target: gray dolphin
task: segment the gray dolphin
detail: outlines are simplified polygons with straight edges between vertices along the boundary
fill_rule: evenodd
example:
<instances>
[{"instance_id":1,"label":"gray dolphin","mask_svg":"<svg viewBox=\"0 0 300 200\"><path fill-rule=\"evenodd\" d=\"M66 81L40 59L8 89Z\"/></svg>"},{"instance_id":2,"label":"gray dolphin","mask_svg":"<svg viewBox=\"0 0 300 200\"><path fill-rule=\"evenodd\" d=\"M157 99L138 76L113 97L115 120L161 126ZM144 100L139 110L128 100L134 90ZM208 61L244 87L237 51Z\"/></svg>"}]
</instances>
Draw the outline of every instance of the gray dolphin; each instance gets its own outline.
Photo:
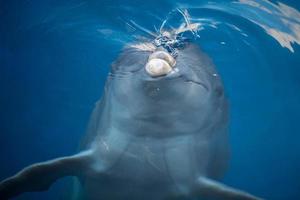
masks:
<instances>
[{"instance_id":1,"label":"gray dolphin","mask_svg":"<svg viewBox=\"0 0 300 200\"><path fill-rule=\"evenodd\" d=\"M73 199L99 200L120 199L140 200L183 199L194 199L251 200L260 199L250 194L233 188L216 181L225 171L228 158L228 140L227 136L228 108L221 81L210 58L195 45L190 43L176 50L176 56L172 55L169 50L163 47L158 47L151 43L139 43L127 46L113 64L106 82L104 95L96 105L91 117L86 138L81 152L73 156L58 158L53 160L32 165L0 183L0 199L8 199L25 192L47 190L56 180L66 176L74 176L79 181L74 185Z\"/></svg>"}]
</instances>

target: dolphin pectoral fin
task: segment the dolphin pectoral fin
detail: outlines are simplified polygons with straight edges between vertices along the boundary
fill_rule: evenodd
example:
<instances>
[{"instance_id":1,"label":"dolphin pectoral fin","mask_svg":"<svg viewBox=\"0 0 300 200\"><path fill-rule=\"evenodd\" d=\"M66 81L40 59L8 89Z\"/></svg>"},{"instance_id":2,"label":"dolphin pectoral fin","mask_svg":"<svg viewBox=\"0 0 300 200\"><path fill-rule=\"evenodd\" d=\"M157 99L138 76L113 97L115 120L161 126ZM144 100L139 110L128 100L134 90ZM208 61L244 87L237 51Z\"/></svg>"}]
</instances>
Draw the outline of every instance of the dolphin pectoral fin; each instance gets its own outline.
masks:
<instances>
[{"instance_id":1,"label":"dolphin pectoral fin","mask_svg":"<svg viewBox=\"0 0 300 200\"><path fill-rule=\"evenodd\" d=\"M31 165L27 167L15 175L0 182L0 199L3 200L8 199L26 192L41 191L46 190L58 179L67 176L80 176L90 161L91 157L92 151L85 151L80 153L73 156L59 158L52 160Z\"/></svg>"},{"instance_id":2,"label":"dolphin pectoral fin","mask_svg":"<svg viewBox=\"0 0 300 200\"><path fill-rule=\"evenodd\" d=\"M204 199L223 200L261 200L263 199L254 196L246 192L230 187L218 182L204 177L201 177L197 179L196 184L192 191L192 196L196 196L194 197L200 196L204 198Z\"/></svg>"}]
</instances>

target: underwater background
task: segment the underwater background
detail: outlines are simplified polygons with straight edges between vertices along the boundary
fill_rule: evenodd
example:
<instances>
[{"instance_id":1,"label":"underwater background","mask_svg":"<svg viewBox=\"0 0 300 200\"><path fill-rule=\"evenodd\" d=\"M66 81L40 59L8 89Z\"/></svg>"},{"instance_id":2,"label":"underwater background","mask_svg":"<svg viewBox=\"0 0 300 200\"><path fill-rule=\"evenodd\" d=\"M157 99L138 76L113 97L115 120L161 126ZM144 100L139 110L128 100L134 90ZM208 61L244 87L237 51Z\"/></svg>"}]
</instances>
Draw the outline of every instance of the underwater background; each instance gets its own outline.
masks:
<instances>
[{"instance_id":1,"label":"underwater background","mask_svg":"<svg viewBox=\"0 0 300 200\"><path fill-rule=\"evenodd\" d=\"M184 12L191 23L198 24L197 37L191 33L192 41L199 45L212 59L222 77L230 104L230 135L231 153L230 166L222 182L267 199L282 200L293 200L300 199L300 68L300 2L296 0L270 1L264 0L208 1L183 1L161 0L157 1L81 0L0 0L0 180L12 175L29 164L76 153L81 139L84 135L88 120L95 103L101 96L110 65L121 51L123 46L129 42L142 41L146 38L151 39L151 33L156 33L164 22L166 27L177 27L185 20L179 11ZM57 182L46 192L24 194L15 199L22 200L45 200L64 199L70 185L70 177Z\"/></svg>"}]
</instances>

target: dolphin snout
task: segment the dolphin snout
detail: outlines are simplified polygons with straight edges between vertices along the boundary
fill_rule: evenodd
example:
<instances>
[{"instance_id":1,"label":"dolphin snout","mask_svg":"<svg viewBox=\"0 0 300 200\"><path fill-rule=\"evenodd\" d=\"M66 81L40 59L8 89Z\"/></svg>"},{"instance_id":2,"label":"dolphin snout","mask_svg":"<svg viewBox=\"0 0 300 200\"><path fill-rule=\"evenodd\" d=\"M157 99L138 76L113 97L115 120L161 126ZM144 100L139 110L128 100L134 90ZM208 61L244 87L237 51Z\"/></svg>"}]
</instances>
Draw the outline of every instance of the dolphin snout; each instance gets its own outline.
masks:
<instances>
[{"instance_id":1,"label":"dolphin snout","mask_svg":"<svg viewBox=\"0 0 300 200\"><path fill-rule=\"evenodd\" d=\"M176 63L176 60L168 53L164 51L160 50L158 51L156 51L149 56L147 64L145 65L145 69L148 74L152 77L155 77L164 76L170 73L173 69Z\"/></svg>"}]
</instances>

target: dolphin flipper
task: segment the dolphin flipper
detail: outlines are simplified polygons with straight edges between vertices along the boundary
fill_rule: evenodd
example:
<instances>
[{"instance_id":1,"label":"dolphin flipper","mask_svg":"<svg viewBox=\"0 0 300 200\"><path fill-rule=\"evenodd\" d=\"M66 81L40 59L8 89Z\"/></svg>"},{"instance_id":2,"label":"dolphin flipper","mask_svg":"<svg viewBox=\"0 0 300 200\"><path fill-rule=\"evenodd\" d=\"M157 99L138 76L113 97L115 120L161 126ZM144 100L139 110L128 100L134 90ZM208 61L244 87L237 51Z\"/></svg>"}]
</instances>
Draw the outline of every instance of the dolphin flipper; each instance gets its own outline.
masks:
<instances>
[{"instance_id":1,"label":"dolphin flipper","mask_svg":"<svg viewBox=\"0 0 300 200\"><path fill-rule=\"evenodd\" d=\"M191 199L212 200L263 200L246 192L230 187L218 182L208 178L202 177L201 177L197 179L196 183L188 193L174 192L169 195L165 200L187 200Z\"/></svg>"},{"instance_id":2,"label":"dolphin flipper","mask_svg":"<svg viewBox=\"0 0 300 200\"><path fill-rule=\"evenodd\" d=\"M46 190L58 179L67 176L80 176L82 172L88 171L85 168L91 160L92 151L88 150L80 153L73 156L59 158L45 162L38 163L27 167L15 175L0 182L0 199L5 200L13 197L25 192L40 191Z\"/></svg>"},{"instance_id":3,"label":"dolphin flipper","mask_svg":"<svg viewBox=\"0 0 300 200\"><path fill-rule=\"evenodd\" d=\"M230 187L218 182L204 177L201 177L197 179L196 184L193 191L192 192L192 196L196 196L194 197L200 196L208 199L219 200L262 200L262 199L240 190Z\"/></svg>"}]
</instances>

